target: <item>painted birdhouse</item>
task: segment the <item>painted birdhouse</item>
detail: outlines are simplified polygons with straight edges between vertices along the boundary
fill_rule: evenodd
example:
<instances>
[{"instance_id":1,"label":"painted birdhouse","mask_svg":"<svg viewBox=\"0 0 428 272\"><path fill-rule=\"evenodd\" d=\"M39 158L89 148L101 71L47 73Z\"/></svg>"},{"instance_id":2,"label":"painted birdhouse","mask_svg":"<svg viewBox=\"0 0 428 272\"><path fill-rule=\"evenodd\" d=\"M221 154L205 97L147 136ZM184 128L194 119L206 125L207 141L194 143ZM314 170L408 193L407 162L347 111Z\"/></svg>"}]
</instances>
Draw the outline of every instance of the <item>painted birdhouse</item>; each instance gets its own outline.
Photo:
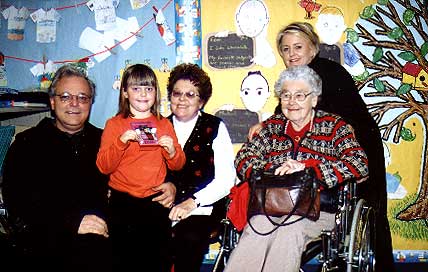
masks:
<instances>
[{"instance_id":1,"label":"painted birdhouse","mask_svg":"<svg viewBox=\"0 0 428 272\"><path fill-rule=\"evenodd\" d=\"M403 66L402 73L403 73L402 82L408 84L412 85L415 90L428 90L428 73L419 65L412 63L408 62Z\"/></svg>"}]
</instances>

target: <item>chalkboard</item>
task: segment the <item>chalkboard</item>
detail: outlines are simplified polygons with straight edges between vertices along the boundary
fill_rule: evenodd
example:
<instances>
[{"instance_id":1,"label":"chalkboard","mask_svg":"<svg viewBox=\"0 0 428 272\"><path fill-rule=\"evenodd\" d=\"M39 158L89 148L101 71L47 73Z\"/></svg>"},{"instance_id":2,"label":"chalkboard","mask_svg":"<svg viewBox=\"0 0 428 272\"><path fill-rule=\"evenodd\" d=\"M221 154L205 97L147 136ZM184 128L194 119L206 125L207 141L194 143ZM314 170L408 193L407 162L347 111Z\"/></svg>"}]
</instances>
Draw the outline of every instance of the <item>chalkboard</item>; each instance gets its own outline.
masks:
<instances>
[{"instance_id":1,"label":"chalkboard","mask_svg":"<svg viewBox=\"0 0 428 272\"><path fill-rule=\"evenodd\" d=\"M225 37L216 37L215 34L209 34L204 42L205 53L203 54L206 65L214 69L222 69L245 68L251 67L253 64L251 61L255 54L254 39L246 36L239 36L235 33L229 33L229 35Z\"/></svg>"},{"instance_id":2,"label":"chalkboard","mask_svg":"<svg viewBox=\"0 0 428 272\"><path fill-rule=\"evenodd\" d=\"M227 110L220 110L215 113L215 116L221 118L226 125L231 138L233 144L238 143L242 143L246 142L248 134L250 127L260 122L259 114L254 112L249 111L245 109L235 109L231 111Z\"/></svg>"},{"instance_id":3,"label":"chalkboard","mask_svg":"<svg viewBox=\"0 0 428 272\"><path fill-rule=\"evenodd\" d=\"M341 64L343 64L343 48L337 44L332 45L324 44L326 43L321 43L320 46L320 51L319 56L323 58L325 58L338 63Z\"/></svg>"}]
</instances>

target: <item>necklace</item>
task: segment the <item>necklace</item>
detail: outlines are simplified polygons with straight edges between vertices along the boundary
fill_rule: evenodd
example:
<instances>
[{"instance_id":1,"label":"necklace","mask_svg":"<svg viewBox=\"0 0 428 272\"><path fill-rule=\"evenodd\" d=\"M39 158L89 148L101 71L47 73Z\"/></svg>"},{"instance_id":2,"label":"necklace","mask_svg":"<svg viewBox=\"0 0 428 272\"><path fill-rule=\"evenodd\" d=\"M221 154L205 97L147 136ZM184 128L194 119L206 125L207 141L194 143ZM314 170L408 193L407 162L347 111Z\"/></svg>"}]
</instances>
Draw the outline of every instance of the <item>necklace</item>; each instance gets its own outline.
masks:
<instances>
[{"instance_id":1,"label":"necklace","mask_svg":"<svg viewBox=\"0 0 428 272\"><path fill-rule=\"evenodd\" d=\"M285 131L285 134L289 135L294 141L296 143L300 142L300 141L307 131L309 131L311 132L313 127L314 111L312 111L312 115L309 123L304 126L301 130L297 131L296 131L292 125L289 128L290 120L287 120L284 131Z\"/></svg>"}]
</instances>

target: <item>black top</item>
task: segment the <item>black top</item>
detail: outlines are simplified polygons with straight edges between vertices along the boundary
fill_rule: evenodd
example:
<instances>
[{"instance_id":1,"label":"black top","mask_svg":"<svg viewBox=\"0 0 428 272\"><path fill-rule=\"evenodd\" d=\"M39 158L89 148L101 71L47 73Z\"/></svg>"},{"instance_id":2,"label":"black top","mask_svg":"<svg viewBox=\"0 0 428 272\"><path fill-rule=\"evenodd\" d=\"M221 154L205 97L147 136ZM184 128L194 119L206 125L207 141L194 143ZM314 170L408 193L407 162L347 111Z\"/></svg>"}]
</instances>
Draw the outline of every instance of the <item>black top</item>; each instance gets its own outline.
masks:
<instances>
[{"instance_id":1,"label":"black top","mask_svg":"<svg viewBox=\"0 0 428 272\"><path fill-rule=\"evenodd\" d=\"M309 66L319 74L322 80L322 94L318 103L317 108L322 110L340 115L347 122L353 126L358 141L367 154L369 166L369 179L358 185L357 191L358 195L366 199L371 206L374 207L376 213L375 224L375 241L376 263L377 270L386 271L394 271L391 236L387 216L387 202L385 161L382 140L378 125L370 114L365 103L358 90L353 79L343 66L335 62L316 56Z\"/></svg>"},{"instance_id":2,"label":"black top","mask_svg":"<svg viewBox=\"0 0 428 272\"><path fill-rule=\"evenodd\" d=\"M351 76L341 64L325 59L317 57L308 65L319 74L322 80L322 94L316 108L329 112L337 114L343 118L354 128L357 140L363 148L368 156L369 166L369 179L359 185L359 191L362 197L369 201L372 206L386 214L386 174L382 140L378 126L368 111L367 107L358 90Z\"/></svg>"},{"instance_id":3,"label":"black top","mask_svg":"<svg viewBox=\"0 0 428 272\"><path fill-rule=\"evenodd\" d=\"M77 231L83 216L87 214L95 214L101 217L106 217L107 199L107 176L100 173L96 165L96 158L100 143L102 130L87 123L82 131L72 135L61 131L56 128L53 119L45 118L36 126L18 134L11 146L6 157L3 180L3 195L5 204L10 216L11 222L16 223L20 226L25 245L37 255L43 255L51 257L65 255L67 250L71 250L73 242L78 238Z\"/></svg>"}]
</instances>

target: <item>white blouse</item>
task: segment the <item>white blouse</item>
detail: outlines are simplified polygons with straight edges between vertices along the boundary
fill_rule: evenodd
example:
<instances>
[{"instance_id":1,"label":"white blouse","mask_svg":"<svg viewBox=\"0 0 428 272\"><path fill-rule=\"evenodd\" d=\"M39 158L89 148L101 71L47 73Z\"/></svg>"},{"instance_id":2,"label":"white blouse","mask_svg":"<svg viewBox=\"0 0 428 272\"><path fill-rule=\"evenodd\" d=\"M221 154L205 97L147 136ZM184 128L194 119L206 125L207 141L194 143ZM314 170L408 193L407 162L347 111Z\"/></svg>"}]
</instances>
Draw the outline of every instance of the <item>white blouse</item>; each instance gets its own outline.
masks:
<instances>
[{"instance_id":1,"label":"white blouse","mask_svg":"<svg viewBox=\"0 0 428 272\"><path fill-rule=\"evenodd\" d=\"M230 193L230 189L234 186L236 177L236 171L234 165L234 159L235 157L232 142L225 124L221 120L219 127L217 137L213 140L214 162L215 172L214 179L204 188L194 194L201 207L198 208L191 213L194 214L211 214L212 208L204 209L209 207L202 207L211 205L215 202L226 196ZM182 122L178 120L173 115L173 122L178 141L183 149L194 128L199 115L187 122Z\"/></svg>"}]
</instances>

